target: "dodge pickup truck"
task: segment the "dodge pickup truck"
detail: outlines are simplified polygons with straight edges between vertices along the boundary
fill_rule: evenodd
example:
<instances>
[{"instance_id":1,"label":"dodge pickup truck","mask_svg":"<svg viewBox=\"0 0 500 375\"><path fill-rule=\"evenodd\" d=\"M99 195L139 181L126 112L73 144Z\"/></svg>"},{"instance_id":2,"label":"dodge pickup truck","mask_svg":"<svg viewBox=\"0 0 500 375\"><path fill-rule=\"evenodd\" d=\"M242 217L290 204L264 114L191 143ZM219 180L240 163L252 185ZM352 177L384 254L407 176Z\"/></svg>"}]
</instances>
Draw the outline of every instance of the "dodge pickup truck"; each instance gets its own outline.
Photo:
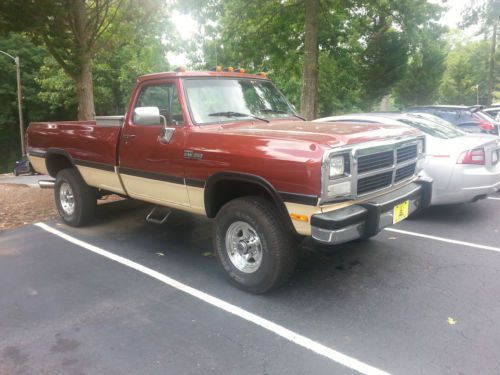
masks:
<instances>
[{"instance_id":1,"label":"dodge pickup truck","mask_svg":"<svg viewBox=\"0 0 500 375\"><path fill-rule=\"evenodd\" d=\"M282 284L293 272L296 261L295 248L299 239L307 235L320 242L333 245L374 236L383 228L398 222L429 203L431 182L420 176L424 155L424 136L412 128L371 124L318 123L305 121L296 114L293 107L266 76L228 69L229 71L188 72L182 71L151 74L139 77L132 93L128 110L124 116L98 117L93 121L34 122L27 129L27 148L30 161L36 171L54 177L41 184L54 188L56 205L61 218L68 225L81 226L89 223L95 215L97 198L113 193L152 203L161 209L178 209L213 218L213 248L222 269L230 281L243 290L261 294ZM150 221L163 222L164 217L152 212Z\"/></svg>"}]
</instances>

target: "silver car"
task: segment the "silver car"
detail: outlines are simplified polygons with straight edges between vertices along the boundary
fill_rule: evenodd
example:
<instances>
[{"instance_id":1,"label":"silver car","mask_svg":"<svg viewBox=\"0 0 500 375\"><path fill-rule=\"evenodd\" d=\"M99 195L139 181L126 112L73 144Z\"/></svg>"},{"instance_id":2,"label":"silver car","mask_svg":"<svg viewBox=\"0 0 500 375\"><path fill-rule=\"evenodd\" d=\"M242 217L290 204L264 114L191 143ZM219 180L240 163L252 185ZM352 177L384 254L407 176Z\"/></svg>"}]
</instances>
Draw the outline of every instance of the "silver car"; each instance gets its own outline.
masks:
<instances>
[{"instance_id":1,"label":"silver car","mask_svg":"<svg viewBox=\"0 0 500 375\"><path fill-rule=\"evenodd\" d=\"M423 173L425 173L434 179L431 205L452 204L477 201L496 191L500 190L500 140L499 136L466 133L459 130L451 124L448 124L441 119L434 121L433 116L428 114L408 113L371 113L367 114L354 114L321 118L313 121L320 122L329 122L378 123L399 125L404 124L421 130L426 136L426 156Z\"/></svg>"}]
</instances>

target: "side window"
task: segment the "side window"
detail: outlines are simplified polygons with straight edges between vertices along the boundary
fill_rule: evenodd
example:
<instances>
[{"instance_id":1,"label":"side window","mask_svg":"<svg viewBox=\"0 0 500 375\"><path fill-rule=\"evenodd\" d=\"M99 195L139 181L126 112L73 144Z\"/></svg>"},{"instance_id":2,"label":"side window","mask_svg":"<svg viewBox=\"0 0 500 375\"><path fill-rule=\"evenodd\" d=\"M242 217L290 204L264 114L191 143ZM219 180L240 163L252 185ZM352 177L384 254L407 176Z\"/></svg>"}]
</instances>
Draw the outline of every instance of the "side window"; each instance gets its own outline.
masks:
<instances>
[{"instance_id":1,"label":"side window","mask_svg":"<svg viewBox=\"0 0 500 375\"><path fill-rule=\"evenodd\" d=\"M165 116L169 125L179 125L183 123L183 116L179 101L177 89L174 83L169 84L153 85L144 87L141 91L136 101L134 108L141 107L155 107L159 108L161 116Z\"/></svg>"},{"instance_id":2,"label":"side window","mask_svg":"<svg viewBox=\"0 0 500 375\"><path fill-rule=\"evenodd\" d=\"M452 123L456 123L457 121L457 112L452 110L443 109L439 109L434 112L435 115L444 119Z\"/></svg>"}]
</instances>

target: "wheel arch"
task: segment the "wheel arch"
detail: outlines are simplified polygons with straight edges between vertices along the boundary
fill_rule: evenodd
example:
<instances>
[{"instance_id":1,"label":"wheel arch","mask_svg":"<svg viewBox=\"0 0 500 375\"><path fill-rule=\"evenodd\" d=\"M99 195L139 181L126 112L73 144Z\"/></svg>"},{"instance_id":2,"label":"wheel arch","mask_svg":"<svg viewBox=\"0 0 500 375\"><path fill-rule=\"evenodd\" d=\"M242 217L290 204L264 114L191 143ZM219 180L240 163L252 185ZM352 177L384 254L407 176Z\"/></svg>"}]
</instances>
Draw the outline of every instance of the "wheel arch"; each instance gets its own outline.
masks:
<instances>
[{"instance_id":1,"label":"wheel arch","mask_svg":"<svg viewBox=\"0 0 500 375\"><path fill-rule=\"evenodd\" d=\"M297 234L292 222L285 204L278 191L266 180L259 176L250 174L234 172L221 172L210 176L205 184L204 195L205 210L207 217L214 218L223 205L234 199L246 196L255 195L269 199L278 210L279 215L282 219L287 227L292 233Z\"/></svg>"},{"instance_id":2,"label":"wheel arch","mask_svg":"<svg viewBox=\"0 0 500 375\"><path fill-rule=\"evenodd\" d=\"M70 168L74 168L75 164L73 159L71 155L66 150L57 148L48 148L46 155L46 159L45 161L47 170L50 176L55 178L60 170Z\"/></svg>"}]
</instances>

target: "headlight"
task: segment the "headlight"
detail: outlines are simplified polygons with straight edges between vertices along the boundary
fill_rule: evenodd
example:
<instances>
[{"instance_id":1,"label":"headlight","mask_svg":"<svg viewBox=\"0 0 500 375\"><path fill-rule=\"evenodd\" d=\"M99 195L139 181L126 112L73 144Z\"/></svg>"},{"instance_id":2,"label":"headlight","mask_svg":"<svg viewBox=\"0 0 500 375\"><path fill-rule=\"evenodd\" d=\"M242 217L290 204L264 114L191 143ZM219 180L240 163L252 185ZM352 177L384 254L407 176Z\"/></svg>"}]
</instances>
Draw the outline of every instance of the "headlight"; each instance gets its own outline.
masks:
<instances>
[{"instance_id":1,"label":"headlight","mask_svg":"<svg viewBox=\"0 0 500 375\"><path fill-rule=\"evenodd\" d=\"M339 156L335 156L330 158L329 177L331 178L335 178L344 175L345 171L345 166L344 157L345 156L341 155Z\"/></svg>"}]
</instances>

